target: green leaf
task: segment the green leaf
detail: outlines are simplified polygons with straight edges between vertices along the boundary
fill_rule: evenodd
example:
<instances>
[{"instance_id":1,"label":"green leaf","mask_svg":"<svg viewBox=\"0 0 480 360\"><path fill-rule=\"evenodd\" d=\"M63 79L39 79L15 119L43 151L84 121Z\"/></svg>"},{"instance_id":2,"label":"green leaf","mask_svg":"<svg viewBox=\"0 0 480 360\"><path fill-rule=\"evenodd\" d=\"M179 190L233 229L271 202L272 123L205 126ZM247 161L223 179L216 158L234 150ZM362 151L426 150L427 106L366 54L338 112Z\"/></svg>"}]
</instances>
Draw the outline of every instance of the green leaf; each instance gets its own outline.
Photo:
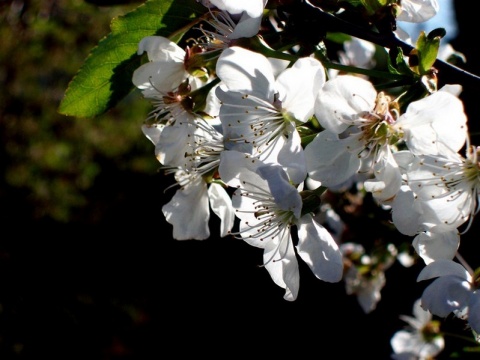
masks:
<instances>
[{"instance_id":1,"label":"green leaf","mask_svg":"<svg viewBox=\"0 0 480 360\"><path fill-rule=\"evenodd\" d=\"M142 57L137 54L138 44L143 37L155 35L169 37L174 41L179 41L189 25L198 17L206 12L206 8L194 0L149 0L139 7L123 16L113 19L111 25L111 33L104 37L91 52L78 72L71 81L57 112L64 115L82 117L92 117L102 114L113 107L134 89L131 79L134 70L140 66Z\"/></svg>"},{"instance_id":2,"label":"green leaf","mask_svg":"<svg viewBox=\"0 0 480 360\"><path fill-rule=\"evenodd\" d=\"M419 71L420 75L428 74L430 70L435 62L437 57L440 44L441 36L434 35L440 31L438 29L431 33L433 35L426 36L423 30L418 38L416 43L416 47L418 51L419 59Z\"/></svg>"}]
</instances>

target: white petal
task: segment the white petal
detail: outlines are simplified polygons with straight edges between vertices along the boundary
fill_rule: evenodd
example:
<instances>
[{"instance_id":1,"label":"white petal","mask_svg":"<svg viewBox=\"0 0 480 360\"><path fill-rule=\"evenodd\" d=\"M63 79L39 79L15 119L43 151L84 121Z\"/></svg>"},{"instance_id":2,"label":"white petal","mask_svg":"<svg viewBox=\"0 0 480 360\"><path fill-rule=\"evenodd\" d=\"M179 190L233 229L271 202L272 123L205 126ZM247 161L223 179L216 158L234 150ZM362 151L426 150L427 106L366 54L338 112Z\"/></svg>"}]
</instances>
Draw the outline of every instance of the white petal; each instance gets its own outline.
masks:
<instances>
[{"instance_id":1,"label":"white petal","mask_svg":"<svg viewBox=\"0 0 480 360\"><path fill-rule=\"evenodd\" d=\"M424 310L421 306L421 299L417 299L414 304L413 307L412 312L421 327L416 328L419 330L422 330L422 327L426 325L432 318L432 314L428 311Z\"/></svg>"},{"instance_id":2,"label":"white petal","mask_svg":"<svg viewBox=\"0 0 480 360\"><path fill-rule=\"evenodd\" d=\"M343 183L356 173L359 169L361 163L355 151L349 152L351 146L355 146L358 142L354 137L343 139L339 139L337 135L330 131L324 130L315 137L313 141L308 144L305 149L305 157L308 174L311 178L322 183L323 186L329 187L338 185Z\"/></svg>"},{"instance_id":3,"label":"white petal","mask_svg":"<svg viewBox=\"0 0 480 360\"><path fill-rule=\"evenodd\" d=\"M254 159L243 153L236 151L223 151L220 156L219 172L222 180L230 186L236 188L244 185L243 181L247 180L251 183L259 185L263 184L267 185L267 182L264 180L256 173L258 166L263 165L263 162Z\"/></svg>"},{"instance_id":4,"label":"white petal","mask_svg":"<svg viewBox=\"0 0 480 360\"><path fill-rule=\"evenodd\" d=\"M286 69L287 69L290 63L290 61L280 59L272 58L268 58L269 62L271 63L274 74L275 78L276 77Z\"/></svg>"},{"instance_id":5,"label":"white petal","mask_svg":"<svg viewBox=\"0 0 480 360\"><path fill-rule=\"evenodd\" d=\"M469 324L475 332L480 333L480 291L476 290L472 295L469 302L468 317L468 322Z\"/></svg>"},{"instance_id":6,"label":"white petal","mask_svg":"<svg viewBox=\"0 0 480 360\"><path fill-rule=\"evenodd\" d=\"M440 259L436 261L431 263L424 268L420 273L416 281L421 281L431 279L436 277L445 276L451 276L459 278L471 282L471 276L468 272L463 266L456 262L450 260L444 259Z\"/></svg>"},{"instance_id":7,"label":"white petal","mask_svg":"<svg viewBox=\"0 0 480 360\"><path fill-rule=\"evenodd\" d=\"M280 95L282 102L282 107L296 119L302 122L306 122L313 116L315 99L318 92L324 84L326 79L325 70L323 66L318 60L308 57L298 59L293 66L287 69L280 74L277 79L277 89Z\"/></svg>"},{"instance_id":8,"label":"white petal","mask_svg":"<svg viewBox=\"0 0 480 360\"><path fill-rule=\"evenodd\" d=\"M247 134L251 133L251 128L248 126L251 120L254 120L257 116L246 112L245 109L249 108L253 109L256 104L252 97L244 97L244 94L238 92L230 91L224 86L220 85L216 90L216 95L222 103L220 107L219 117L221 121L223 135L225 140L225 148L228 150L235 150L246 153L252 154L254 150L253 144L251 142L239 141L234 141L229 139L239 139L243 137ZM245 107L239 110L238 105Z\"/></svg>"},{"instance_id":9,"label":"white petal","mask_svg":"<svg viewBox=\"0 0 480 360\"><path fill-rule=\"evenodd\" d=\"M228 35L229 39L235 39L252 37L257 34L259 30L261 25L262 17L252 17L245 12L241 17L231 34Z\"/></svg>"},{"instance_id":10,"label":"white petal","mask_svg":"<svg viewBox=\"0 0 480 360\"><path fill-rule=\"evenodd\" d=\"M398 17L397 16L397 21L401 21L417 23L424 22L436 15L439 10L439 5L437 0L402 0L401 5L402 11Z\"/></svg>"},{"instance_id":11,"label":"white petal","mask_svg":"<svg viewBox=\"0 0 480 360\"><path fill-rule=\"evenodd\" d=\"M460 95L463 90L463 86L459 84L445 84L445 85L441 87L438 91L445 91L450 93L455 96L460 96ZM440 46L440 50L441 52L442 48L451 48L451 45L449 44L444 45L446 46ZM440 58L441 58L440 54L439 57Z\"/></svg>"},{"instance_id":12,"label":"white petal","mask_svg":"<svg viewBox=\"0 0 480 360\"><path fill-rule=\"evenodd\" d=\"M275 81L271 64L266 57L258 53L238 47L234 46L223 51L217 62L216 69L216 73L230 91L245 93L256 96L271 103L274 99L274 92L273 85Z\"/></svg>"},{"instance_id":13,"label":"white petal","mask_svg":"<svg viewBox=\"0 0 480 360\"><path fill-rule=\"evenodd\" d=\"M146 51L150 61L171 62L181 62L183 63L186 52L176 44L167 38L160 36L148 36L141 40L138 46L138 54L140 55Z\"/></svg>"},{"instance_id":14,"label":"white petal","mask_svg":"<svg viewBox=\"0 0 480 360\"><path fill-rule=\"evenodd\" d=\"M459 151L465 143L467 134L467 118L464 112L463 104L457 97L446 91L437 91L437 92L420 100L410 103L405 113L396 121L395 127L400 128L405 132L405 140L410 151L415 154L429 154L433 155L440 154L449 150L455 152Z\"/></svg>"},{"instance_id":15,"label":"white petal","mask_svg":"<svg viewBox=\"0 0 480 360\"><path fill-rule=\"evenodd\" d=\"M277 238L267 243L264 252L264 257L265 267L268 271L273 281L279 286L285 289L284 299L290 301L294 301L298 296L300 276L296 257L292 241L289 232L284 232L282 238Z\"/></svg>"},{"instance_id":16,"label":"white petal","mask_svg":"<svg viewBox=\"0 0 480 360\"><path fill-rule=\"evenodd\" d=\"M458 231L454 230L440 233L424 232L417 235L413 241L413 246L415 250L427 265L434 261L441 259L451 260L454 258L460 243L460 238Z\"/></svg>"},{"instance_id":17,"label":"white petal","mask_svg":"<svg viewBox=\"0 0 480 360\"><path fill-rule=\"evenodd\" d=\"M390 343L394 352L398 354L403 353L410 352L412 348L416 347L417 343L415 338L413 337L411 333L405 330L400 330L395 333L391 339Z\"/></svg>"},{"instance_id":18,"label":"white petal","mask_svg":"<svg viewBox=\"0 0 480 360\"><path fill-rule=\"evenodd\" d=\"M428 286L424 291L422 295L422 307L437 316L444 317L455 311L463 311L468 306L468 302L472 292L471 291L468 283L455 276L445 276L437 279Z\"/></svg>"},{"instance_id":19,"label":"white petal","mask_svg":"<svg viewBox=\"0 0 480 360\"><path fill-rule=\"evenodd\" d=\"M317 278L329 282L337 282L341 280L343 275L343 262L341 253L338 246L333 238L327 230L313 219L311 215L307 214L300 219L298 223L298 235L299 241L297 247L297 252L302 259L310 268Z\"/></svg>"},{"instance_id":20,"label":"white petal","mask_svg":"<svg viewBox=\"0 0 480 360\"><path fill-rule=\"evenodd\" d=\"M402 182L401 174L398 166L388 146L387 146L382 149L375 161L374 168L375 179L364 181L365 190L371 192L377 201L387 204L392 201L399 190Z\"/></svg>"},{"instance_id":21,"label":"white petal","mask_svg":"<svg viewBox=\"0 0 480 360\"><path fill-rule=\"evenodd\" d=\"M415 195L408 186L402 186L396 196L392 204L392 220L398 230L403 234L411 236L416 235L418 232L420 227L419 220L420 212L419 212L415 202Z\"/></svg>"},{"instance_id":22,"label":"white petal","mask_svg":"<svg viewBox=\"0 0 480 360\"><path fill-rule=\"evenodd\" d=\"M217 118L210 121L215 124L211 124L216 127L220 122L218 118L221 103L220 101L216 95L216 88L220 86L221 85L215 85L209 92L207 96L205 108L202 110L207 114L212 117L216 117Z\"/></svg>"},{"instance_id":23,"label":"white petal","mask_svg":"<svg viewBox=\"0 0 480 360\"><path fill-rule=\"evenodd\" d=\"M454 230L461 226L469 219L474 199L471 192L464 188L453 191L449 195L427 201L421 201L422 209L424 213L424 219L429 222L438 226L439 228L444 229Z\"/></svg>"},{"instance_id":24,"label":"white petal","mask_svg":"<svg viewBox=\"0 0 480 360\"><path fill-rule=\"evenodd\" d=\"M173 238L177 240L187 240L191 239L202 240L209 238L210 234L208 223L210 215L206 183L201 178L182 189L177 190L171 201L166 204L162 207L162 211L167 221L173 225Z\"/></svg>"},{"instance_id":25,"label":"white petal","mask_svg":"<svg viewBox=\"0 0 480 360\"><path fill-rule=\"evenodd\" d=\"M159 124L156 124L152 125L142 125L141 129L142 129L143 134L155 145L160 141L160 136L162 131L165 126L166 125Z\"/></svg>"},{"instance_id":26,"label":"white petal","mask_svg":"<svg viewBox=\"0 0 480 360\"><path fill-rule=\"evenodd\" d=\"M227 12L233 15L238 14L245 12L252 17L258 17L262 15L263 11L266 1L262 0L233 1L229 0L210 0L210 2L218 8Z\"/></svg>"},{"instance_id":27,"label":"white petal","mask_svg":"<svg viewBox=\"0 0 480 360\"><path fill-rule=\"evenodd\" d=\"M181 84L186 79L188 75L183 67L183 63L171 62L151 62L142 65L134 71L132 78L132 82L138 89L143 90L143 95L146 97L151 97L162 92L168 92L173 90Z\"/></svg>"},{"instance_id":28,"label":"white petal","mask_svg":"<svg viewBox=\"0 0 480 360\"><path fill-rule=\"evenodd\" d=\"M290 181L286 173L282 167L273 165L267 165L263 166L258 166L257 172L268 184L270 191L273 196L278 207L285 211L290 211L294 213L296 218L300 217L302 206L302 199L297 189L291 185Z\"/></svg>"},{"instance_id":29,"label":"white petal","mask_svg":"<svg viewBox=\"0 0 480 360\"><path fill-rule=\"evenodd\" d=\"M286 169L284 170L288 173L290 181L294 184L299 184L303 182L307 176L307 172L305 154L301 144L301 139L299 134L295 129L290 132L288 137L283 136L274 145L275 148L279 147L278 155L275 160ZM274 156L268 156L265 160L266 163L270 162L269 159L274 159ZM290 122L288 126L290 125L294 128L294 124ZM276 150L272 148L272 152L273 154Z\"/></svg>"},{"instance_id":30,"label":"white petal","mask_svg":"<svg viewBox=\"0 0 480 360\"><path fill-rule=\"evenodd\" d=\"M452 178L452 171L450 170L453 164L462 164L465 160L457 153L452 151L444 156L417 156L412 163L410 168L406 173L409 184L411 188L420 199L429 200L446 195L446 194L452 191L444 185L442 178L447 178L452 182L458 182L463 174L459 173L456 178Z\"/></svg>"},{"instance_id":31,"label":"white petal","mask_svg":"<svg viewBox=\"0 0 480 360\"><path fill-rule=\"evenodd\" d=\"M377 93L372 84L368 81L360 78L356 76L344 75L335 78L326 82L322 89L319 92L315 104L315 114L318 120L323 127L333 132L338 134L344 131L361 112L373 110Z\"/></svg>"},{"instance_id":32,"label":"white petal","mask_svg":"<svg viewBox=\"0 0 480 360\"><path fill-rule=\"evenodd\" d=\"M366 281L357 292L357 299L362 309L365 313L369 313L373 311L376 307L378 303L381 299L381 289L385 286L386 282L385 276L383 272L379 272L376 276Z\"/></svg>"},{"instance_id":33,"label":"white petal","mask_svg":"<svg viewBox=\"0 0 480 360\"><path fill-rule=\"evenodd\" d=\"M171 91L177 87L189 76L185 70L184 63L185 51L176 44L166 38L158 36L150 36L142 39L139 45L138 53L140 54L147 51L150 62L142 65L133 72L132 81L135 86L140 89L145 97L158 96L159 92L166 92Z\"/></svg>"},{"instance_id":34,"label":"white petal","mask_svg":"<svg viewBox=\"0 0 480 360\"><path fill-rule=\"evenodd\" d=\"M445 345L445 341L443 337L441 336L436 336L434 339L429 342L425 343L423 343L421 348L420 348L418 352L421 358L428 359L433 358L437 355L444 349Z\"/></svg>"},{"instance_id":35,"label":"white petal","mask_svg":"<svg viewBox=\"0 0 480 360\"><path fill-rule=\"evenodd\" d=\"M210 201L210 205L213 212L221 219L221 223L220 236L225 237L230 231L234 225L235 213L230 196L224 188L224 187L219 184L215 183L211 183L208 189L208 196Z\"/></svg>"},{"instance_id":36,"label":"white petal","mask_svg":"<svg viewBox=\"0 0 480 360\"><path fill-rule=\"evenodd\" d=\"M194 137L195 132L197 128L194 124L185 123L181 125L166 126L161 133L159 142L156 145L156 155L158 160L164 165L186 167L184 168L191 167L192 164L188 164L185 157L185 153L193 153L191 141Z\"/></svg>"}]
</instances>

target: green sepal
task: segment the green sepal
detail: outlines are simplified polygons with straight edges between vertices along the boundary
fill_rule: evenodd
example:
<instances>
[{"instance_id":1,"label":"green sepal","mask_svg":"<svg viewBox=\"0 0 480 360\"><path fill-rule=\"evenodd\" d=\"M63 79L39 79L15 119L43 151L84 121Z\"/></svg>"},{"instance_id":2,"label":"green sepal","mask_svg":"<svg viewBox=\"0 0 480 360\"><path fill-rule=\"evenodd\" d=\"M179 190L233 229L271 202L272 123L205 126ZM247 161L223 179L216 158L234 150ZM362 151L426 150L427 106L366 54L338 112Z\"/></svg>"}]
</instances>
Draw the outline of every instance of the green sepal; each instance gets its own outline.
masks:
<instances>
[{"instance_id":1,"label":"green sepal","mask_svg":"<svg viewBox=\"0 0 480 360\"><path fill-rule=\"evenodd\" d=\"M413 84L402 94L398 96L396 100L399 106L400 113L404 113L409 104L412 102L419 100L428 95L429 91L426 87L424 82L421 78Z\"/></svg>"},{"instance_id":2,"label":"green sepal","mask_svg":"<svg viewBox=\"0 0 480 360\"><path fill-rule=\"evenodd\" d=\"M193 107L192 110L195 113L201 113L204 109L206 105L207 101L207 97L209 93L213 87L220 83L220 78L216 78L211 81L205 85L196 90L191 92L189 96L192 100Z\"/></svg>"},{"instance_id":3,"label":"green sepal","mask_svg":"<svg viewBox=\"0 0 480 360\"><path fill-rule=\"evenodd\" d=\"M389 54L387 58L387 65L389 72L394 74L412 76L415 74L407 63L405 57L401 48L397 47L390 49Z\"/></svg>"},{"instance_id":4,"label":"green sepal","mask_svg":"<svg viewBox=\"0 0 480 360\"><path fill-rule=\"evenodd\" d=\"M321 196L328 188L321 186L314 190L306 190L299 192L302 199L302 210L301 214L302 216L309 213L313 213L317 212L321 204Z\"/></svg>"},{"instance_id":5,"label":"green sepal","mask_svg":"<svg viewBox=\"0 0 480 360\"><path fill-rule=\"evenodd\" d=\"M58 112L64 115L80 117L94 117L107 111L113 107L134 89L131 79L134 71L140 66L142 57L137 55L138 44L143 37L155 35L169 37L173 41L178 42L194 20L207 11L205 7L192 0L150 0L123 16L113 19L111 25L111 33L106 36L93 48L80 69L71 81L59 106Z\"/></svg>"},{"instance_id":6,"label":"green sepal","mask_svg":"<svg viewBox=\"0 0 480 360\"><path fill-rule=\"evenodd\" d=\"M316 137L320 130L316 130L306 126L297 126L296 128L300 136L301 140L301 144L303 148L304 148Z\"/></svg>"},{"instance_id":7,"label":"green sepal","mask_svg":"<svg viewBox=\"0 0 480 360\"><path fill-rule=\"evenodd\" d=\"M387 5L388 1L384 0L362 0L362 2L367 10L369 12L373 14L374 13L379 9Z\"/></svg>"},{"instance_id":8,"label":"green sepal","mask_svg":"<svg viewBox=\"0 0 480 360\"><path fill-rule=\"evenodd\" d=\"M330 41L338 44L342 44L347 41L349 41L353 38L350 35L339 32L327 32L326 39Z\"/></svg>"}]
</instances>

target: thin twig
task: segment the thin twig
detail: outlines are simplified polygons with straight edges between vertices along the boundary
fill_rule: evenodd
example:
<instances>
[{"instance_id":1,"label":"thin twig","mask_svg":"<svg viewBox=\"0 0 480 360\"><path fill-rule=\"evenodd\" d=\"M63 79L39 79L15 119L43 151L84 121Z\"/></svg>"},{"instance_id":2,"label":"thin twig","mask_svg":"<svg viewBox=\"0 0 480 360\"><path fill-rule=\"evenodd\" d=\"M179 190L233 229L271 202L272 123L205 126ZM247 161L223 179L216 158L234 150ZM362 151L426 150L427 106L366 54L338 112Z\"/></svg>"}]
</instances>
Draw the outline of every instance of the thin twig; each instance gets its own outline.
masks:
<instances>
[{"instance_id":1,"label":"thin twig","mask_svg":"<svg viewBox=\"0 0 480 360\"><path fill-rule=\"evenodd\" d=\"M326 12L309 1L311 0L304 0L307 5L313 9L308 9L327 26L330 31L339 32L365 40L389 49L397 47L401 48L404 54L408 56L414 47L395 36L394 32L379 33L362 27L339 18L332 14ZM434 66L438 71L454 75L458 82L464 83L469 82L480 83L480 76L476 75L447 62L437 59Z\"/></svg>"}]
</instances>

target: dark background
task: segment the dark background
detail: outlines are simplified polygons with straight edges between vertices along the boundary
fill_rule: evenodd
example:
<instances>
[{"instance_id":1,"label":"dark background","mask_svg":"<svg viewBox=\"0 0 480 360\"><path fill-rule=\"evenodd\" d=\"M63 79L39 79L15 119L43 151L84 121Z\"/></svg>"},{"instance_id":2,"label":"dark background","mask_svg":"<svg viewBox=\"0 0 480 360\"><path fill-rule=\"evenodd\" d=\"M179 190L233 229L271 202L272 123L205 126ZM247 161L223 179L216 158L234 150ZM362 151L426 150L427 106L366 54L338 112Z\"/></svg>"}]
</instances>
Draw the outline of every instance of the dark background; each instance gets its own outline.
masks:
<instances>
[{"instance_id":1,"label":"dark background","mask_svg":"<svg viewBox=\"0 0 480 360\"><path fill-rule=\"evenodd\" d=\"M141 134L140 127L148 108L137 93L107 114L96 119L70 119L57 114L56 109L70 80L94 45L107 33L110 18L134 8L135 4L108 8L81 1L8 1L0 3L1 71L0 165L3 175L0 181L0 223L3 229L0 239L0 359L136 359L197 357L286 356L325 358L351 358L388 359L391 352L390 337L405 324L397 316L411 313L412 304L421 294L423 287L415 281L421 266L405 268L396 262L386 273L387 282L376 310L369 314L363 313L354 296L346 296L343 283L327 284L315 279L302 262L300 295L294 303L283 300L283 290L274 284L265 270L257 266L262 260L262 252L238 240L216 237L216 219L212 219L213 238L205 241L176 241L171 238L171 228L162 215L161 208L174 194L163 190L169 181L160 174L151 143ZM480 75L477 22L466 21L480 9L469 1L455 1L460 35L451 44L468 58L464 69ZM479 115L478 97L479 81L464 83L463 97L471 132L477 132ZM461 253L474 265L478 265L477 222L462 240ZM447 350L441 355L447 358L448 351L466 343L447 338ZM461 331L463 323L448 318L443 326ZM439 74L443 82L455 83L457 78ZM359 228L367 234L376 225L364 224Z\"/></svg>"}]
</instances>

